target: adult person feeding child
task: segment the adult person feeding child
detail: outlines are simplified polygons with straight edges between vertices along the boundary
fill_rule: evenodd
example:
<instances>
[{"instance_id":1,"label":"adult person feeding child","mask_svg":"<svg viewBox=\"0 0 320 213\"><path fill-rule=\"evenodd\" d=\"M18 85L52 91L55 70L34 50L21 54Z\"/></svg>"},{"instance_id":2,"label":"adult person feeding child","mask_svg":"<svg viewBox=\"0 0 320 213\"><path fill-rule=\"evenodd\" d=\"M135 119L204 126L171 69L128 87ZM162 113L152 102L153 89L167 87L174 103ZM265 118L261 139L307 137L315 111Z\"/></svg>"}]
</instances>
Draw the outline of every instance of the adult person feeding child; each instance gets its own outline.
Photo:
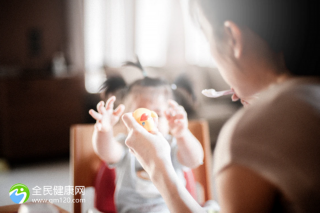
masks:
<instances>
[{"instance_id":1,"label":"adult person feeding child","mask_svg":"<svg viewBox=\"0 0 320 213\"><path fill-rule=\"evenodd\" d=\"M259 93L259 98L249 107L238 111L226 124L220 134L215 152L215 176L219 200L222 212L320 212L320 168L318 164L320 160L320 112L319 33L318 2L306 0L197 0L191 7L199 24L210 43L211 53L222 76L234 91L236 97L246 101ZM122 118L130 132L126 143L141 163L162 195L171 212L205 212L203 208L198 205L179 182L173 170L170 158L170 147L166 144L163 136L158 132L150 134L132 118L132 113L126 113Z\"/></svg>"}]
</instances>

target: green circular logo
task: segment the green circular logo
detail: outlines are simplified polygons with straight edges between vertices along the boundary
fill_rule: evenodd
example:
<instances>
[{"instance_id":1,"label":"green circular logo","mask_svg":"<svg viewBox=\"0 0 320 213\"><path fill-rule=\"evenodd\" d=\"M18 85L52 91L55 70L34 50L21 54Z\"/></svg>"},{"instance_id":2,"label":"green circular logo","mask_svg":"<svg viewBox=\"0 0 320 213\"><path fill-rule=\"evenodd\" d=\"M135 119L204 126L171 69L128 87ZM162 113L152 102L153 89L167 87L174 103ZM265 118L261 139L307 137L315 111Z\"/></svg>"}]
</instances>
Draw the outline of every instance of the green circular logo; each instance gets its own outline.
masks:
<instances>
[{"instance_id":1,"label":"green circular logo","mask_svg":"<svg viewBox=\"0 0 320 213\"><path fill-rule=\"evenodd\" d=\"M30 193L28 187L26 185L19 183L14 185L10 188L9 195L12 201L18 204L21 204L27 201L29 197Z\"/></svg>"}]
</instances>

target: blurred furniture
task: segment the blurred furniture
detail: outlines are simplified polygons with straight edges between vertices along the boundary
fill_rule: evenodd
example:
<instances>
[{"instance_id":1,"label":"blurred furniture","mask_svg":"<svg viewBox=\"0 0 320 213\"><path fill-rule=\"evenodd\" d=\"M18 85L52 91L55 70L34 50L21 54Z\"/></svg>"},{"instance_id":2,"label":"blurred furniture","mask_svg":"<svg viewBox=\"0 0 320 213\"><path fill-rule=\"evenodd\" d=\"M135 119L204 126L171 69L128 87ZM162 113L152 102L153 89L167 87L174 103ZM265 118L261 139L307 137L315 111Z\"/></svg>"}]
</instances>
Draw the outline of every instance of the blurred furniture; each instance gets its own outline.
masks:
<instances>
[{"instance_id":1,"label":"blurred furniture","mask_svg":"<svg viewBox=\"0 0 320 213\"><path fill-rule=\"evenodd\" d=\"M78 124L71 127L71 158L70 162L71 166L72 185L77 186L81 186L90 187L95 185L96 176L100 166L101 166L101 161L95 153L93 149L92 142L92 136L94 128L94 124ZM189 128L190 130L200 142L202 144L204 151L204 164L193 170L194 176L203 193L200 197L202 197L201 203L208 200L213 198L211 190L211 159L210 142L208 124L206 121L200 120L193 121L189 121ZM77 213L81 212L81 203L73 203L73 212ZM82 195L78 194L74 195L74 199L80 199Z\"/></svg>"},{"instance_id":2,"label":"blurred furniture","mask_svg":"<svg viewBox=\"0 0 320 213\"><path fill-rule=\"evenodd\" d=\"M70 125L77 123L84 123L84 100L85 92L83 75L78 77L52 78L34 79L14 78L0 79L0 152L1 156L9 161L17 162L32 159L38 159L46 157L65 156L69 155L69 131Z\"/></svg>"}]
</instances>

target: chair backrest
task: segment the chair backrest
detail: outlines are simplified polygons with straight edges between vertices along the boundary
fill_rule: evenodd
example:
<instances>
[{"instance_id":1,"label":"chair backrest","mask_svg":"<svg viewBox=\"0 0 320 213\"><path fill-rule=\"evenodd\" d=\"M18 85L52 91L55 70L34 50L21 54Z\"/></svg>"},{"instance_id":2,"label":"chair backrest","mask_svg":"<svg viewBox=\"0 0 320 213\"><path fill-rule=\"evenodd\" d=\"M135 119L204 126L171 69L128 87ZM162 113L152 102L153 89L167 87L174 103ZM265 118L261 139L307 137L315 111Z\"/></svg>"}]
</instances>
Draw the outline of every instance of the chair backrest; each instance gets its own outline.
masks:
<instances>
[{"instance_id":1,"label":"chair backrest","mask_svg":"<svg viewBox=\"0 0 320 213\"><path fill-rule=\"evenodd\" d=\"M192 170L196 180L196 182L200 184L203 190L203 201L211 200L213 199L212 186L212 176L211 171L212 167L211 162L212 159L211 152L210 138L208 122L204 120L189 120L189 129L196 138L198 139L202 146L204 151L204 160L202 165Z\"/></svg>"},{"instance_id":2,"label":"chair backrest","mask_svg":"<svg viewBox=\"0 0 320 213\"><path fill-rule=\"evenodd\" d=\"M94 124L76 124L71 126L70 133L71 136L70 163L72 179L72 185L77 186L82 186L89 187L94 186L94 184L97 172L101 164L101 160L99 158L95 153L93 149L92 142L92 136L94 128ZM203 192L203 197L204 201L212 199L211 184L211 156L210 145L209 130L207 121L201 120L189 120L189 129L200 142L202 144L204 151L204 164L193 170L196 181L202 186ZM81 213L81 203L74 203L73 208L73 212L77 213ZM80 199L82 195L78 194L74 195L74 199Z\"/></svg>"}]
</instances>

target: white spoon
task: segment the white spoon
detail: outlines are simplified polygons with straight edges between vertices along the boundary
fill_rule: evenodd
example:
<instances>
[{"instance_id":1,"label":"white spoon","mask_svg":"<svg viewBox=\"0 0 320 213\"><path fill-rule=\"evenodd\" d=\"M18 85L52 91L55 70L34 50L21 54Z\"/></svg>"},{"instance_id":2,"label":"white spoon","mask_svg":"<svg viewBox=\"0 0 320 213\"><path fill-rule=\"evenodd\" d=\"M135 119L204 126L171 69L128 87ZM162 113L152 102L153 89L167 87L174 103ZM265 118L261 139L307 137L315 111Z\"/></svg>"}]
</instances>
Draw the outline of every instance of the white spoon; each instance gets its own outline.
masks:
<instances>
[{"instance_id":1,"label":"white spoon","mask_svg":"<svg viewBox=\"0 0 320 213\"><path fill-rule=\"evenodd\" d=\"M202 90L202 94L206 96L207 97L212 98L216 98L226 95L234 94L234 91L230 89L231 90L217 91L214 89L204 89L206 90Z\"/></svg>"}]
</instances>

